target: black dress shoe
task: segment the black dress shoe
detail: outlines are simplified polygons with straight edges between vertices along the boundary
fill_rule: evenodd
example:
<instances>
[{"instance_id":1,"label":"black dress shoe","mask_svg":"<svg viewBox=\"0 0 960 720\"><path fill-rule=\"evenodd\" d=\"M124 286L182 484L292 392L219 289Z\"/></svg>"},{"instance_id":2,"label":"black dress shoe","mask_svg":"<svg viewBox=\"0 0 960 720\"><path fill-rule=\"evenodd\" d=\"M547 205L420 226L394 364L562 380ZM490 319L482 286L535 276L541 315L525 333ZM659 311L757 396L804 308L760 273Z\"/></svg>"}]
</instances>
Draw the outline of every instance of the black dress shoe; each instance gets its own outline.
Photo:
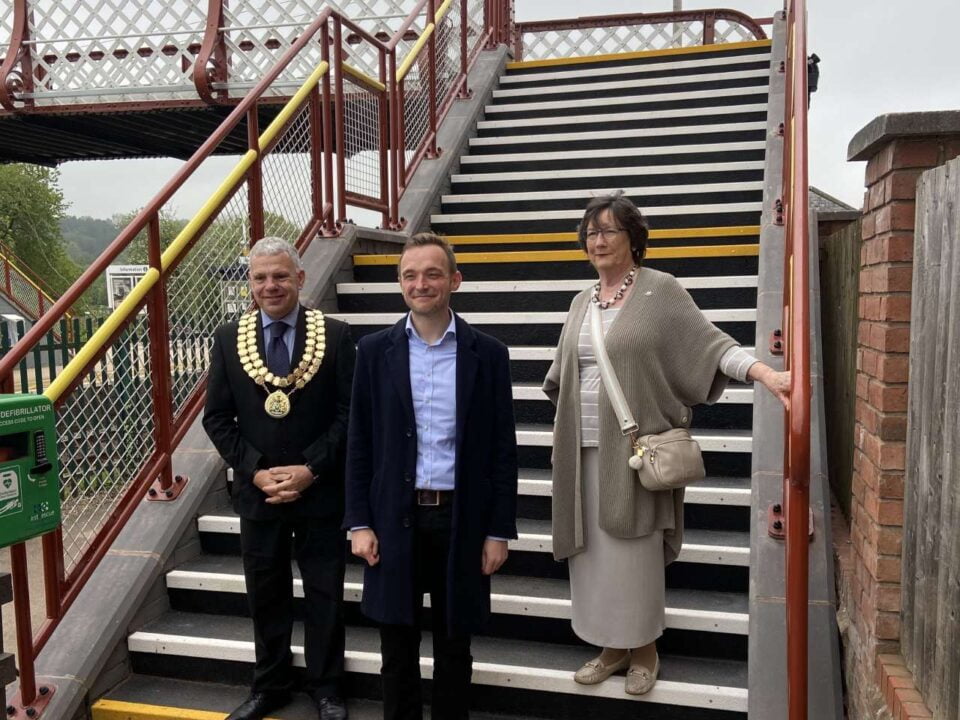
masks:
<instances>
[{"instance_id":1,"label":"black dress shoe","mask_svg":"<svg viewBox=\"0 0 960 720\"><path fill-rule=\"evenodd\" d=\"M328 696L314 699L318 708L320 720L347 720L348 714L345 702L337 696Z\"/></svg>"},{"instance_id":2,"label":"black dress shoe","mask_svg":"<svg viewBox=\"0 0 960 720\"><path fill-rule=\"evenodd\" d=\"M279 691L275 692L254 692L225 719L228 720L261 720L271 712L284 706L290 702L291 696L289 692Z\"/></svg>"}]
</instances>

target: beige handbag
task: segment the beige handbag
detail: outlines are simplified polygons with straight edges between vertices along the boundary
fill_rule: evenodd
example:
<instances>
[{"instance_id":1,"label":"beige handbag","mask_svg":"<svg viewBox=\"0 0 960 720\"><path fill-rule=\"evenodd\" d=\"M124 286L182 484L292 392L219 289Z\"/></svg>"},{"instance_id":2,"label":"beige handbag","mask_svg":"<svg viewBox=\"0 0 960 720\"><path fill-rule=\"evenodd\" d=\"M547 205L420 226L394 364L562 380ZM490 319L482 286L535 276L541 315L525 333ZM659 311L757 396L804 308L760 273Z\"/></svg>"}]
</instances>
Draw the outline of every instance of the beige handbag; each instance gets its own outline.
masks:
<instances>
[{"instance_id":1,"label":"beige handbag","mask_svg":"<svg viewBox=\"0 0 960 720\"><path fill-rule=\"evenodd\" d=\"M638 426L628 406L604 345L601 314L598 304L590 302L590 331L592 344L602 380L621 427L622 435L630 437L633 451L628 461L629 466L636 471L643 488L652 491L672 490L682 488L705 477L705 470L700 448L686 428L674 428L662 433L639 436Z\"/></svg>"}]
</instances>

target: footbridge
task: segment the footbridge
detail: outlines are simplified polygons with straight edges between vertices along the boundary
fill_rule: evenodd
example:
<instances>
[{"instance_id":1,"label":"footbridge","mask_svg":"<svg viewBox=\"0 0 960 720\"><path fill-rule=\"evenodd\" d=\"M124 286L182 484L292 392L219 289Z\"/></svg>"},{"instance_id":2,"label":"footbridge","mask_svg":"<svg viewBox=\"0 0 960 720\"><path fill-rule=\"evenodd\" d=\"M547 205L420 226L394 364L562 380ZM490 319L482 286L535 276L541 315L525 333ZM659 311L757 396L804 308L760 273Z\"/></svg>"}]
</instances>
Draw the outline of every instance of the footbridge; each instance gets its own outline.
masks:
<instances>
[{"instance_id":1,"label":"footbridge","mask_svg":"<svg viewBox=\"0 0 960 720\"><path fill-rule=\"evenodd\" d=\"M230 477L199 426L212 332L247 309L244 257L252 241L266 234L283 236L300 248L309 278L302 300L350 323L355 338L395 322L403 308L394 287L397 250L410 233L431 228L451 239L466 280L452 304L465 318L509 345L520 462L519 536L494 587L491 628L474 642L476 717L542 718L839 719L843 717L821 411L815 224L808 220L806 9L799 0L758 20L730 10L600 16L518 24L510 0L371 0L323 4L301 0L149 0L81 0L68 11L46 0L14 0L0 10L0 160L54 164L72 159L171 156L186 160L178 172L0 362L3 392L39 392L55 411L62 523L42 536L43 585L30 580L24 542L11 545L20 678L8 717L220 718L243 698L253 663L253 642L239 557L238 521L225 498ZM587 688L572 681L572 671L593 652L571 633L566 566L552 562L550 528L552 408L539 390L572 295L591 282L591 270L575 241L575 224L591 195L622 188L652 219L648 264L676 275L706 315L765 362L792 370L790 410L746 384L733 384L715 406L695 409L692 431L704 451L708 478L686 492L683 552L667 573L667 628L659 643L662 679L642 698L625 695L621 677ZM25 381L24 363L75 302L134 241L147 243L149 269L111 315ZM363 585L359 566L349 561L343 595L348 621L346 664L353 717L378 717L379 653L375 632L358 611ZM162 237L161 220L184 183L218 154L235 159L218 188L174 239ZM303 697L276 717L297 720L314 712ZM375 213L377 228L348 222L354 207ZM305 662L298 629L291 649L296 666ZM421 666L428 685L433 665L425 641ZM30 617L39 606L45 619L35 628Z\"/></svg>"}]
</instances>

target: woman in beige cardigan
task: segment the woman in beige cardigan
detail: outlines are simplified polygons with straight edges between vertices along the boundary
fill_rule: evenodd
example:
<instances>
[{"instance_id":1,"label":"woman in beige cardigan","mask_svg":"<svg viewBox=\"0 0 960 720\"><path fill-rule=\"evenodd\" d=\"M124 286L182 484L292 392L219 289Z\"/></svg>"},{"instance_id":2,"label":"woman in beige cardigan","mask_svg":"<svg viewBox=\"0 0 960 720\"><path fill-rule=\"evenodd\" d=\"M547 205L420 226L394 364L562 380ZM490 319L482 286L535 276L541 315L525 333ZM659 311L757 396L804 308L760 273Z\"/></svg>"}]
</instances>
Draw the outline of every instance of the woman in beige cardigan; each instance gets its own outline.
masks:
<instances>
[{"instance_id":1,"label":"woman in beige cardigan","mask_svg":"<svg viewBox=\"0 0 960 720\"><path fill-rule=\"evenodd\" d=\"M575 672L577 683L597 684L619 670L627 669L625 692L640 695L652 689L660 668L655 643L664 630L665 583L664 566L678 557L683 535L683 490L651 492L643 488L626 462L631 452L629 439L621 434L615 414L604 391L591 345L587 309L592 301L601 307L606 350L642 435L690 425L692 405L715 402L724 389L728 377L759 381L787 404L790 373L777 372L755 359L705 317L674 276L641 266L648 236L646 219L629 199L620 193L591 200L579 228L579 240L600 280L574 297L543 389L557 407L553 443L553 546L556 559L569 559L573 631L587 642L602 647L602 653Z\"/></svg>"}]
</instances>

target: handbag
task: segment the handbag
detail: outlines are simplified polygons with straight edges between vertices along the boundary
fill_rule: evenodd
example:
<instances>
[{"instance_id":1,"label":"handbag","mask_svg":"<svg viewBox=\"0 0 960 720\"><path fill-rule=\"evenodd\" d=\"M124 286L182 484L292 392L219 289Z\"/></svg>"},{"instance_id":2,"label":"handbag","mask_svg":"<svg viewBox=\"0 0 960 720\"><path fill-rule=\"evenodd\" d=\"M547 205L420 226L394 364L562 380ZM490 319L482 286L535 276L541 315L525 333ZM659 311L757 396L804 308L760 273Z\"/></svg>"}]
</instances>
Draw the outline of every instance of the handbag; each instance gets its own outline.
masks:
<instances>
[{"instance_id":1,"label":"handbag","mask_svg":"<svg viewBox=\"0 0 960 720\"><path fill-rule=\"evenodd\" d=\"M631 438L632 452L628 460L629 466L637 472L640 483L646 490L655 491L680 489L705 477L705 470L700 448L686 428L675 428L659 433L640 436L638 426L625 400L620 383L610 363L603 339L601 312L597 303L591 302L589 320L591 341L604 386L618 419L623 435Z\"/></svg>"}]
</instances>

